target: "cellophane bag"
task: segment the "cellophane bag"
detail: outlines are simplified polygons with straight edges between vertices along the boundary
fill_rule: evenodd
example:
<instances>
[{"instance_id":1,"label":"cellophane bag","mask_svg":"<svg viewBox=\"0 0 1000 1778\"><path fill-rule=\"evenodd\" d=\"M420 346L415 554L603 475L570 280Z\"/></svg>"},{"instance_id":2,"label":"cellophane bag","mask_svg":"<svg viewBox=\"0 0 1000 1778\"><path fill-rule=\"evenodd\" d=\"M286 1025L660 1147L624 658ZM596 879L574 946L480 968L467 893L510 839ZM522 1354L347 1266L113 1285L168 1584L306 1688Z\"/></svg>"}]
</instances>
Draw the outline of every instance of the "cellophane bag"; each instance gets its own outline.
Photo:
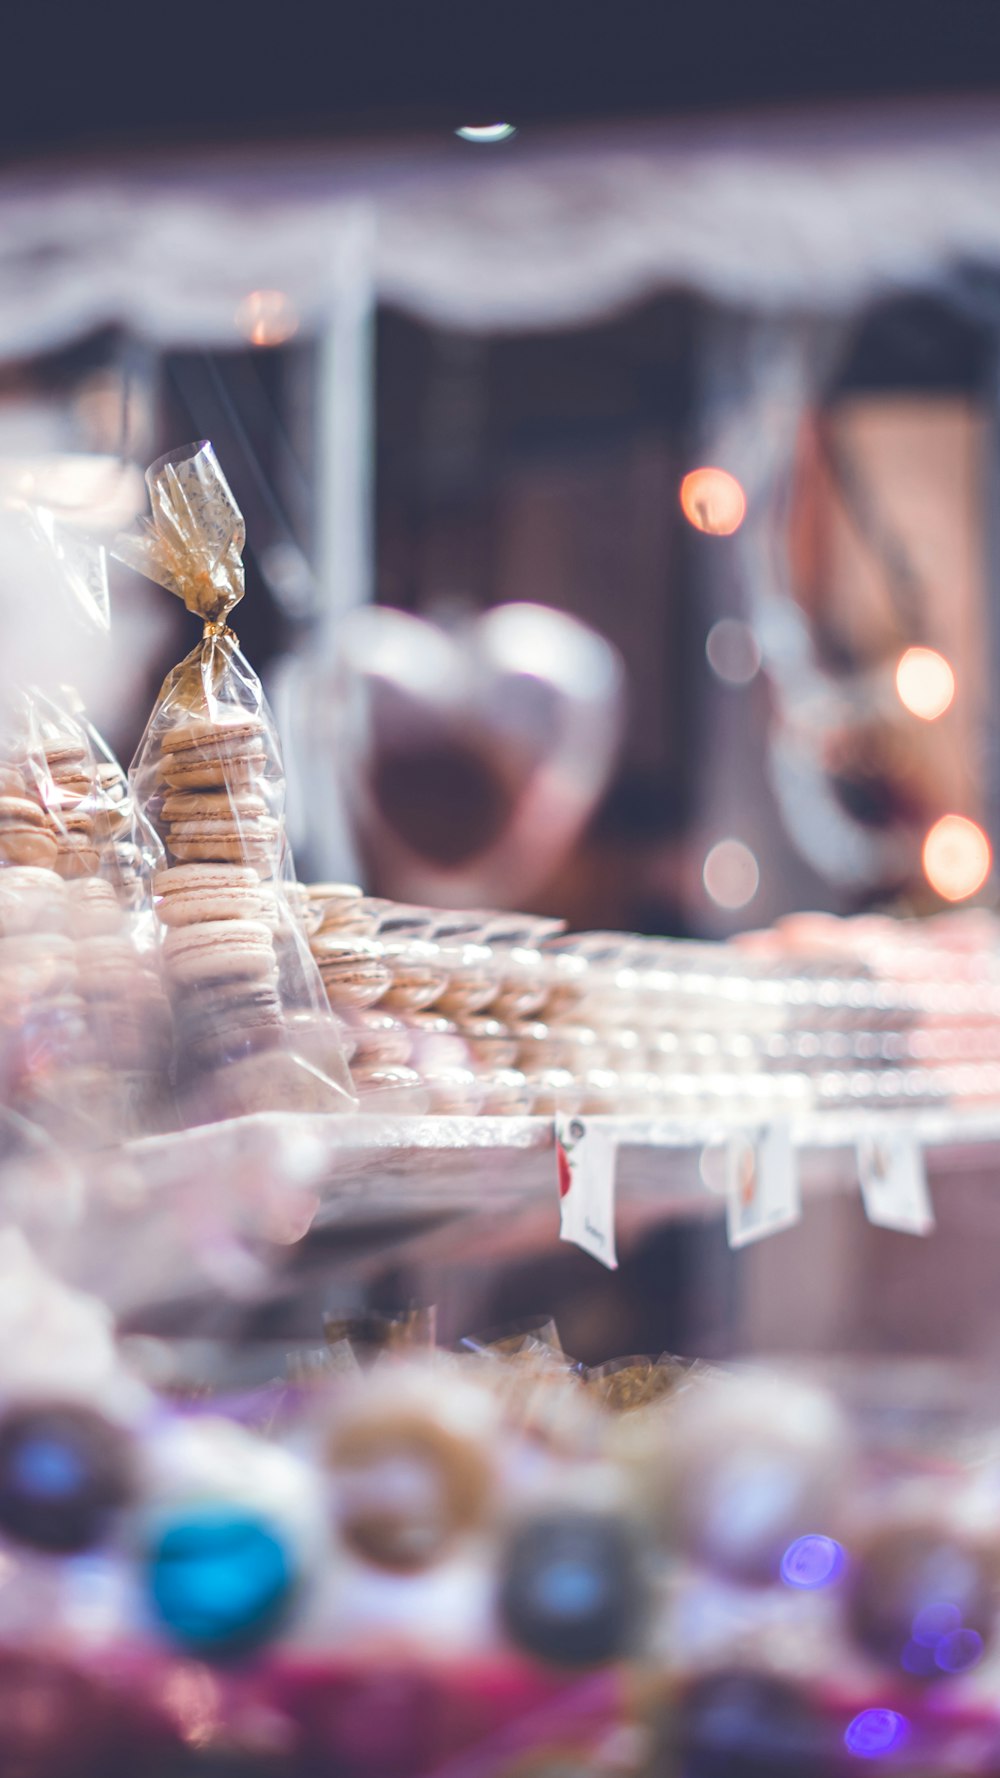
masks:
<instances>
[{"instance_id":1,"label":"cellophane bag","mask_svg":"<svg viewBox=\"0 0 1000 1778\"><path fill-rule=\"evenodd\" d=\"M174 593L203 624L202 639L163 684L129 773L135 801L164 846L165 863L152 880L164 966L175 1022L175 1080L185 1122L200 1122L262 1110L348 1110L353 1104L341 1026L332 1014L293 905L297 888L284 822L285 780L278 734L261 685L226 620L244 593L244 521L209 442L170 452L147 471L151 516L115 542L114 556Z\"/></svg>"},{"instance_id":2,"label":"cellophane bag","mask_svg":"<svg viewBox=\"0 0 1000 1778\"><path fill-rule=\"evenodd\" d=\"M71 1149L94 1149L161 1126L172 1115L164 1097L169 1051L169 1010L160 980L158 954L142 931L142 917L121 902L114 884L101 874L102 853L120 832L118 804L105 796L88 734L68 712L35 688L8 697L0 744L0 1066L4 1107Z\"/></svg>"}]
</instances>

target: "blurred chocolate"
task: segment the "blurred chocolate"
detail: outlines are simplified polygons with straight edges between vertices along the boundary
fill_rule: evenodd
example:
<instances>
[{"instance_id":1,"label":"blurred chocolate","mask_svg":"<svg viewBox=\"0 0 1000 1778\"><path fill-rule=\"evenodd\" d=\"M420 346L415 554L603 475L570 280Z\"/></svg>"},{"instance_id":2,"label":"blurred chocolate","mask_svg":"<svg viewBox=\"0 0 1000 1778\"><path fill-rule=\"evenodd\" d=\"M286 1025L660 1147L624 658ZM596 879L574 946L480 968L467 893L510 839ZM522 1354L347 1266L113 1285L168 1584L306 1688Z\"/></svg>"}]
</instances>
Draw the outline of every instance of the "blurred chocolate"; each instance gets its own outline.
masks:
<instances>
[{"instance_id":1,"label":"blurred chocolate","mask_svg":"<svg viewBox=\"0 0 1000 1778\"><path fill-rule=\"evenodd\" d=\"M1000 1605L1000 1577L995 1560L978 1535L928 1504L927 1508L889 1512L852 1542L847 1612L851 1632L858 1644L872 1657L918 1680L938 1680L973 1669L994 1641L997 1610Z\"/></svg>"},{"instance_id":2,"label":"blurred chocolate","mask_svg":"<svg viewBox=\"0 0 1000 1778\"><path fill-rule=\"evenodd\" d=\"M634 1651L642 1633L647 1602L638 1541L624 1521L605 1513L571 1510L541 1514L515 1529L503 1556L499 1604L500 1617L510 1640L527 1653L554 1666L585 1667L619 1659Z\"/></svg>"},{"instance_id":3,"label":"blurred chocolate","mask_svg":"<svg viewBox=\"0 0 1000 1778\"><path fill-rule=\"evenodd\" d=\"M0 1422L0 1531L10 1538L56 1554L80 1551L98 1543L106 1534L116 1513L131 1500L134 1489L133 1455L129 1436L99 1413L78 1403L11 1407Z\"/></svg>"}]
</instances>

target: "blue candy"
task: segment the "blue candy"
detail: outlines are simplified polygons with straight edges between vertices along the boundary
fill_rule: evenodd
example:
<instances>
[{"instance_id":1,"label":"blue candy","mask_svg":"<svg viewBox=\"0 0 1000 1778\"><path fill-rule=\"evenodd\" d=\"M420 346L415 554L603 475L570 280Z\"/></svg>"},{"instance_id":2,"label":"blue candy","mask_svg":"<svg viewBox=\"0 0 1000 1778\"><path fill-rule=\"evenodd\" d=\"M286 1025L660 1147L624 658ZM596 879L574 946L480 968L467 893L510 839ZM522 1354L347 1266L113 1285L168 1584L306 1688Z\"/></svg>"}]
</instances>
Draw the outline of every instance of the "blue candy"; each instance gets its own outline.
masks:
<instances>
[{"instance_id":1,"label":"blue candy","mask_svg":"<svg viewBox=\"0 0 1000 1778\"><path fill-rule=\"evenodd\" d=\"M229 1507L197 1509L167 1524L150 1554L149 1583L156 1612L174 1639L207 1658L243 1652L266 1641L277 1627L290 1603L296 1580L292 1559L282 1537L267 1521Z\"/></svg>"}]
</instances>

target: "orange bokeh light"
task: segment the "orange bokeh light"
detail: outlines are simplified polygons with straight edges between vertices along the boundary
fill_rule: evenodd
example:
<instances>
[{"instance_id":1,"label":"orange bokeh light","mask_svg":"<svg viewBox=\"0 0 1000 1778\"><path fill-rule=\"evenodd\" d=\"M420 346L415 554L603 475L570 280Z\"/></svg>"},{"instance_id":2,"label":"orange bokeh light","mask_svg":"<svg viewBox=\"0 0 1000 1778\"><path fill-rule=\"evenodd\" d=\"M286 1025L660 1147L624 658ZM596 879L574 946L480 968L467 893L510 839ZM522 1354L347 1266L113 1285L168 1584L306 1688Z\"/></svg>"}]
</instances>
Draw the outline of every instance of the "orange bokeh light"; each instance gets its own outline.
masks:
<instances>
[{"instance_id":1,"label":"orange bokeh light","mask_svg":"<svg viewBox=\"0 0 1000 1778\"><path fill-rule=\"evenodd\" d=\"M909 712L925 721L934 721L947 711L955 696L955 675L949 662L935 650L924 647L910 647L902 655L897 665L895 684L900 701Z\"/></svg>"},{"instance_id":2,"label":"orange bokeh light","mask_svg":"<svg viewBox=\"0 0 1000 1778\"><path fill-rule=\"evenodd\" d=\"M923 869L930 886L946 901L960 901L976 893L986 881L992 865L990 840L979 825L964 816L952 813L941 817L930 829L924 841L922 856Z\"/></svg>"},{"instance_id":3,"label":"orange bokeh light","mask_svg":"<svg viewBox=\"0 0 1000 1778\"><path fill-rule=\"evenodd\" d=\"M299 317L289 297L280 290L261 289L250 292L239 305L235 317L235 325L255 347L273 347L283 344L298 331Z\"/></svg>"},{"instance_id":4,"label":"orange bokeh light","mask_svg":"<svg viewBox=\"0 0 1000 1778\"><path fill-rule=\"evenodd\" d=\"M685 474L680 486L680 503L685 516L696 529L709 534L725 536L733 534L744 520L747 507L746 496L738 480L727 471L716 467L702 467Z\"/></svg>"}]
</instances>

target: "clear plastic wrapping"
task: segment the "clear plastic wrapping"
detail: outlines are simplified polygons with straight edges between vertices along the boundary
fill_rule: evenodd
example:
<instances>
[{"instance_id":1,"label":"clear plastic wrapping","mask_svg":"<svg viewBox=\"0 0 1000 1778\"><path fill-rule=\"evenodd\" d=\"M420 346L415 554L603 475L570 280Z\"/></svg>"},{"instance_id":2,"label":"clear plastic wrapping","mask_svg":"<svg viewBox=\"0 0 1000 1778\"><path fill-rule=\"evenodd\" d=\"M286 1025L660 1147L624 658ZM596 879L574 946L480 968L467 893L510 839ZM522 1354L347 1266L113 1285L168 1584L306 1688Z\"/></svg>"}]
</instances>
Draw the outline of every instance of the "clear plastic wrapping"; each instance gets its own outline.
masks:
<instances>
[{"instance_id":1,"label":"clear plastic wrapping","mask_svg":"<svg viewBox=\"0 0 1000 1778\"><path fill-rule=\"evenodd\" d=\"M136 902L140 873L124 882L118 848L132 855L131 814L121 795L120 772L103 747L98 759L91 730L35 689L10 699L0 749L0 1036L3 1102L8 1110L73 1147L97 1148L126 1135L158 1127L170 1116L164 1088L169 1047L169 1014L150 937L151 919ZM4 1140L16 1138L17 1125L4 1130Z\"/></svg>"},{"instance_id":2,"label":"clear plastic wrapping","mask_svg":"<svg viewBox=\"0 0 1000 1778\"><path fill-rule=\"evenodd\" d=\"M300 897L284 829L285 779L278 736L259 681L226 621L243 593L244 522L209 443L184 447L155 463L147 473L152 516L116 542L115 556L173 592L204 624L202 640L165 680L133 762L130 779L138 808L160 838L166 857L153 882L163 961L176 1026L176 1082L184 1118L194 1122L263 1109L328 1110L350 1105L350 1083L339 1024L330 1010L297 913Z\"/></svg>"}]
</instances>

